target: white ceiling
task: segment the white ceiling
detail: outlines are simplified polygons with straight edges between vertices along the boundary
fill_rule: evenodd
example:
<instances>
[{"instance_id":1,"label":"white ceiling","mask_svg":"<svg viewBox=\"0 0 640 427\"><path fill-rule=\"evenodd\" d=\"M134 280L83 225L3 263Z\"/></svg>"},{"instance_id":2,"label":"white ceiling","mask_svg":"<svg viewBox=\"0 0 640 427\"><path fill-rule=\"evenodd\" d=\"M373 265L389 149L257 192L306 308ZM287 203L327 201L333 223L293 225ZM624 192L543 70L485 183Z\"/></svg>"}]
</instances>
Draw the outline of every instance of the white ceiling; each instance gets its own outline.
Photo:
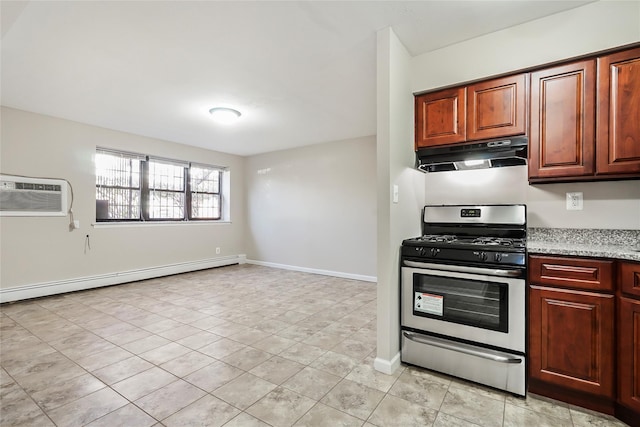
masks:
<instances>
[{"instance_id":1,"label":"white ceiling","mask_svg":"<svg viewBox=\"0 0 640 427\"><path fill-rule=\"evenodd\" d=\"M240 155L249 155L305 145L376 134L376 30L391 26L412 56L588 3L583 1L156 1L113 2L109 1L2 1L1 94L2 105L127 132ZM229 106L242 111L241 121L233 126L214 125L207 111L214 106Z\"/></svg>"}]
</instances>

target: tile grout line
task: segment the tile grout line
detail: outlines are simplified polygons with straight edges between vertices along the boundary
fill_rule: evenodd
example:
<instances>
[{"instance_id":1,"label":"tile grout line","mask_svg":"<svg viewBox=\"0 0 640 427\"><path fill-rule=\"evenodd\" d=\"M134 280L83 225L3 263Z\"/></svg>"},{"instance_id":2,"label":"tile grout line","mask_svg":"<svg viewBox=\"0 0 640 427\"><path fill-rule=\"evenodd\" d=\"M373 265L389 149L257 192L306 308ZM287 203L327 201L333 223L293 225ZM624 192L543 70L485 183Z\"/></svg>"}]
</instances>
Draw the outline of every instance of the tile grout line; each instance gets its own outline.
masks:
<instances>
[{"instance_id":1,"label":"tile grout line","mask_svg":"<svg viewBox=\"0 0 640 427\"><path fill-rule=\"evenodd\" d=\"M146 282L145 281L122 285L108 289L100 288L96 290L84 291L68 295L52 297L48 302L47 297L40 299L29 308L30 303L22 309L18 309L5 311L1 305L2 314L14 323L17 331L24 329L24 333L37 339L37 345L43 344L52 349L54 353L45 353L43 357L52 354L57 354L74 365L81 368L82 373L72 378L87 374L101 383L103 387L84 396L78 397L54 409L77 401L107 388L122 398L126 403L122 406L101 416L92 422L107 416L130 404L162 425L162 420L158 420L133 401L128 399L113 388L114 385L157 367L163 372L174 377L173 381L146 394L137 398L136 401L156 392L169 385L174 384L179 380L198 390L204 394L197 399L167 415L164 420L172 416L208 396L218 399L238 411L238 414L225 423L229 423L241 414L254 417L246 411L259 402L279 387L305 397L309 397L290 388L284 384L296 375L306 368L316 369L324 373L334 373L326 371L327 367L318 368L311 365L329 352L352 359L357 362L345 375L341 375L338 382L329 388L318 399L310 398L314 404L293 422L294 424L304 417L315 407L319 405L327 405L320 401L331 393L341 384L346 384L345 380L356 383L360 387L380 391L379 389L354 379L346 378L375 353L375 347L364 357L351 357L350 354L358 354L357 346L350 350L347 346L338 348L344 341L353 340L354 335L363 330L365 334L375 333L375 329L364 330L365 326L376 320L374 316L362 324L356 317L371 310L371 304L375 299L364 302L356 303L353 299L357 296L357 292L346 292L350 294L344 298L345 303L340 303L338 288L339 282L329 288L322 287L325 292L315 300L320 302L317 306L313 306L311 314L295 311L295 303L308 294L311 287L295 288L294 292L286 293L286 286L296 286L296 282L300 281L304 282L305 278L298 275L294 279L283 281L277 278L282 276L269 275L269 269L250 270L244 269L236 269L231 272L242 273L236 278L231 278L232 273L225 273L224 277L215 275L203 275L197 274L179 275L165 282L158 280ZM245 409L241 409L232 403L218 397L213 394L218 389L234 381L233 378L208 391L185 379L189 375L217 363L222 363L233 367L241 372L239 376L247 374L254 375L249 371L262 364L273 360L277 357L302 365L302 367L277 384L259 376L263 380L271 383L275 388L263 395ZM259 313L255 314L257 319L261 318L268 322L273 320L283 322L287 325L279 329L271 329L272 326L278 328L279 323L275 322L270 323L269 329L263 331L266 336L260 340L247 343L231 338L232 334L221 336L212 332L216 325L206 329L202 326L193 325L202 319L215 318L221 321L221 325L228 324L241 326L248 330L252 329L259 330L253 322L250 317L242 318L241 312L244 308L233 308L239 300L232 294L256 289L258 285L268 290L272 285L275 289L269 293L268 300L273 303L272 307L277 307L277 311L289 312L294 311L303 317L297 318L297 314L292 316L295 321L285 320L278 315L274 316L268 316L268 307ZM321 332L329 334L340 331L336 336L340 337L339 342L333 343L328 349L317 347L323 352L310 361L302 363L280 355L288 349L298 345L316 347L304 342L311 336ZM151 337L162 338L168 343L136 353L122 346L138 341L137 339L130 342L118 344L121 338L114 338L115 342L110 340L121 332L105 335L94 332L106 333L110 331L109 326L114 325L113 330L117 330L119 324L125 324L137 330L144 331ZM219 337L210 345L225 338L244 347L219 358L210 355L201 351L208 344L195 348L177 342L200 333L210 333ZM68 350L64 345L60 349L53 347L51 343L64 340L82 333L86 333L102 342L108 343L113 347L107 350L97 350L81 356L82 351L72 359ZM119 378L117 382L109 384L97 377L94 372L120 363L134 357L151 365L141 372L131 374L124 378ZM203 367L198 368L187 373L174 374L161 365L175 361L190 354L195 354L209 357L212 361ZM238 367L222 360L246 349L251 349L268 354L268 358L247 370ZM40 336L56 336L57 332L53 329L50 333L46 327L41 327L41 323L45 323L49 315L53 319L79 327L79 330L66 336L47 341ZM126 352L129 356L91 370L85 366L92 367L85 358L98 357L102 353L116 349ZM186 353L172 357L166 360L162 357L157 358L150 353L150 357L159 362L153 362L140 355L149 352L174 343L185 348ZM310 324L314 322L325 324L321 328L307 334L305 338L288 338L279 334L287 329L300 324ZM276 353L253 346L258 342L271 337L278 337L289 340L294 343ZM174 326L154 332L130 322L139 319L143 320L147 316L156 316L164 318L144 325L150 327L155 324L166 321L177 322ZM388 396L399 397L389 393L404 374L411 375L409 371L405 369L402 373L395 378L365 419L362 424L369 422L375 412L380 408L383 401ZM507 398L496 399L493 395L482 393L482 389L476 389L470 387L460 389L502 402L502 421L501 425L505 426L507 411ZM8 375L19 388L23 392L29 396L30 400L49 420L53 421L48 414L9 372L5 370ZM441 412L446 398L453 388L458 388L453 381L449 381L443 398L435 412L435 420ZM203 300L225 309L212 314L200 311L205 309L199 301ZM346 313L334 318L323 308L317 307L326 307L325 302L336 305L340 304L340 309L336 313ZM161 310L155 311L149 311L146 307L151 303L157 303L159 307L168 307L174 316L166 317ZM97 326L91 329L85 327L91 320L91 311L96 311L96 326L101 323L97 321L105 315L105 327ZM194 278L197 285L191 289L196 296L188 295L183 285ZM181 332L189 332L189 329L177 331L172 335L168 332L186 326L192 328L194 332L183 336ZM219 302L213 296L206 297L218 292L218 289L224 289ZM118 353L105 355L104 360L110 361L112 355L114 360L118 358ZM370 340L354 340L367 347L372 344ZM354 416L342 410L327 404L330 408L348 416ZM527 407L521 407L526 411L535 414L542 414L543 410L539 412ZM256 278L260 275L266 275L268 283L262 283ZM128 313L135 313L143 310L146 314L131 317ZM569 408L569 421L574 425L574 415ZM350 324L345 318L353 315L354 324ZM35 314L36 321L30 322L31 311ZM162 293L167 298L159 299L155 298ZM174 338L167 338L161 334L168 333ZM108 318L114 319L112 324L108 324ZM347 352L354 351L348 354L340 353L340 350ZM25 327L22 321L26 321L29 327ZM354 301L350 306L346 301ZM45 335L35 335L35 331ZM171 298L175 298L176 303L172 302ZM412 404L415 402L403 399ZM199 314L205 316L198 319ZM242 334L241 330L234 334ZM17 336L21 336L22 332L18 332ZM83 363L81 366L75 359ZM20 348L17 343L14 348ZM14 316L23 320L18 321ZM74 315L74 310L79 312ZM257 417L262 422L267 422ZM87 348L91 349L91 343ZM359 421L363 419L356 417Z\"/></svg>"}]
</instances>

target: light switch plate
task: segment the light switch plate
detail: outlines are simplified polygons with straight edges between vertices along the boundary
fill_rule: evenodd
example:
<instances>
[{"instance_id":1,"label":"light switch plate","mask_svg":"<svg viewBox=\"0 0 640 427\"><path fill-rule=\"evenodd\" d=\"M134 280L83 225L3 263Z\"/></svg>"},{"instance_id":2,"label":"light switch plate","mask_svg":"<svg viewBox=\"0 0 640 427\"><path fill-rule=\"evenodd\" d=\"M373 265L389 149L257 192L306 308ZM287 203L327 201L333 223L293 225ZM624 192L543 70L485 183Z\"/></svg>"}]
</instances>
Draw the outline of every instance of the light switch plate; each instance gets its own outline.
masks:
<instances>
[{"instance_id":1,"label":"light switch plate","mask_svg":"<svg viewBox=\"0 0 640 427\"><path fill-rule=\"evenodd\" d=\"M583 192L566 192L566 210L583 210Z\"/></svg>"},{"instance_id":2,"label":"light switch plate","mask_svg":"<svg viewBox=\"0 0 640 427\"><path fill-rule=\"evenodd\" d=\"M398 185L393 185L393 203L398 203L399 199L399 189Z\"/></svg>"}]
</instances>

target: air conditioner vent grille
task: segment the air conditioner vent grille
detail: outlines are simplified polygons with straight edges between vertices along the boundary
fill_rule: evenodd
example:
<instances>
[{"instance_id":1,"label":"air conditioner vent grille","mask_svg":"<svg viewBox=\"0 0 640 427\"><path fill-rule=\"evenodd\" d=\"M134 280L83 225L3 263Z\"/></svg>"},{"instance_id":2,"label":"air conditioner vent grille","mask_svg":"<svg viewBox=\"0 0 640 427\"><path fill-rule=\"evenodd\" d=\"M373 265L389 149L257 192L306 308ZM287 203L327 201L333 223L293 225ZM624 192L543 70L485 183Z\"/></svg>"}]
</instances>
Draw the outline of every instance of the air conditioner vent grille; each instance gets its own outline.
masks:
<instances>
[{"instance_id":1,"label":"air conditioner vent grille","mask_svg":"<svg viewBox=\"0 0 640 427\"><path fill-rule=\"evenodd\" d=\"M34 191L28 193L13 191L2 191L0 194L0 211L39 212L59 212L62 210L60 194L52 193L48 194L44 192L39 193Z\"/></svg>"},{"instance_id":2,"label":"air conditioner vent grille","mask_svg":"<svg viewBox=\"0 0 640 427\"><path fill-rule=\"evenodd\" d=\"M67 203L66 190L66 182L62 180L4 176L0 176L0 215L5 216L59 216L66 215L66 207Z\"/></svg>"}]
</instances>

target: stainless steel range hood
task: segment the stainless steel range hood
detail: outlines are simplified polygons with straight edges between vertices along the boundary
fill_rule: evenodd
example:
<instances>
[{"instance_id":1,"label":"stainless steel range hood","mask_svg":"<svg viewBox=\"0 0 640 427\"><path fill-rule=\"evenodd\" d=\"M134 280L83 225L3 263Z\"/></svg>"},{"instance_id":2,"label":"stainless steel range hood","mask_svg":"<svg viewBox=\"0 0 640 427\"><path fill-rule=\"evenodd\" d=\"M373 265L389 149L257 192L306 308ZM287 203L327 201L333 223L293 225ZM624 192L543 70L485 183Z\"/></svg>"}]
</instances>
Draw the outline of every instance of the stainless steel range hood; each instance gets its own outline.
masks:
<instances>
[{"instance_id":1,"label":"stainless steel range hood","mask_svg":"<svg viewBox=\"0 0 640 427\"><path fill-rule=\"evenodd\" d=\"M527 165L527 149L528 141L527 137L521 136L494 140L484 141L441 147L420 148L416 153L416 167L424 172L433 172L490 168L523 165Z\"/></svg>"}]
</instances>

